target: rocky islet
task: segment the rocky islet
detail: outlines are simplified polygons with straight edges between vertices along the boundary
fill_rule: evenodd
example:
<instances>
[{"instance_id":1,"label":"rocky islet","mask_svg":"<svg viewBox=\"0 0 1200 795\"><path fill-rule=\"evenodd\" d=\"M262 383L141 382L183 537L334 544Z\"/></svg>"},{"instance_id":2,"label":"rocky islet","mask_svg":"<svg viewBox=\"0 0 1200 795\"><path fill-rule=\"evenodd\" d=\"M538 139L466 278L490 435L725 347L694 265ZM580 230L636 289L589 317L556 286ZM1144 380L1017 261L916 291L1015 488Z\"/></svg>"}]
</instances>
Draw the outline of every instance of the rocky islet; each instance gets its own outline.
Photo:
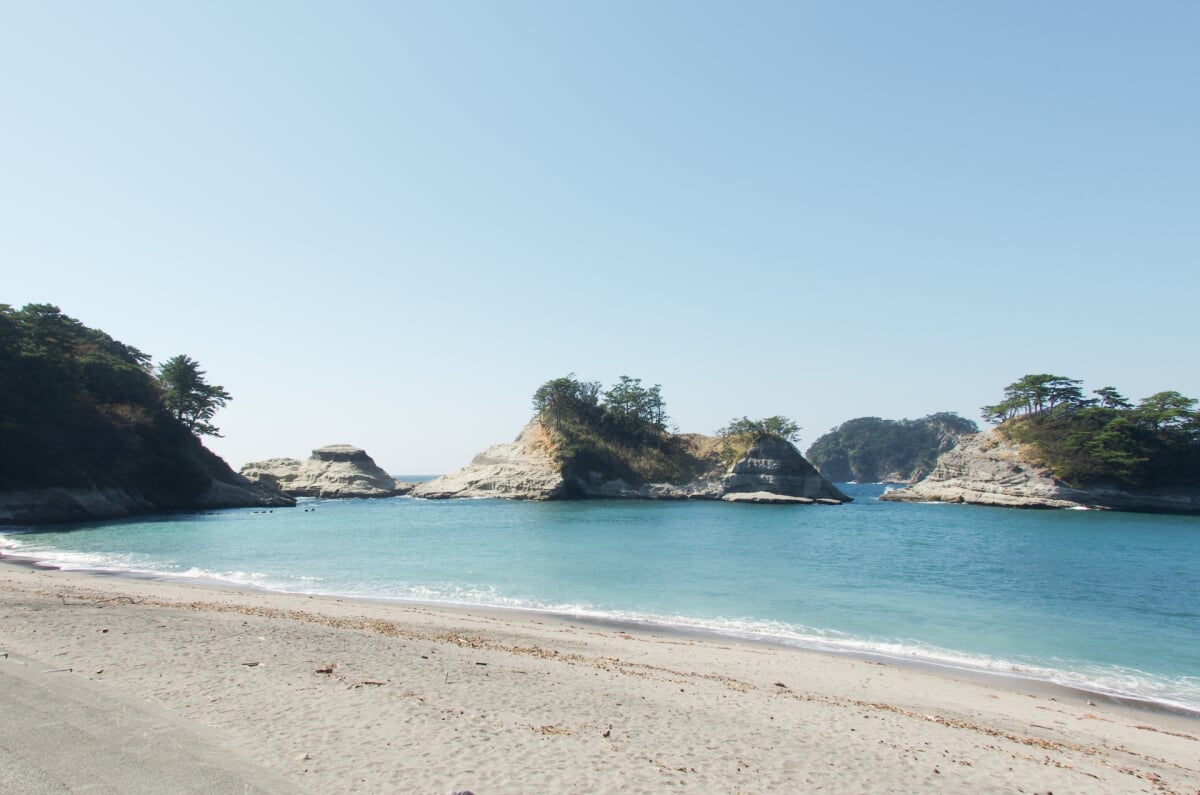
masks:
<instances>
[{"instance_id":1,"label":"rocky islet","mask_svg":"<svg viewBox=\"0 0 1200 795\"><path fill-rule=\"evenodd\" d=\"M254 482L294 497L343 498L388 497L406 493L412 489L412 484L398 482L378 465L364 450L348 444L335 444L314 449L307 460L288 458L274 458L246 464L241 469L241 475Z\"/></svg>"},{"instance_id":2,"label":"rocky islet","mask_svg":"<svg viewBox=\"0 0 1200 795\"><path fill-rule=\"evenodd\" d=\"M577 498L672 499L720 500L730 495L770 494L782 498L775 500L745 498L727 501L785 502L791 504L837 504L851 500L807 462L791 443L779 438L761 438L727 468L714 459L710 473L678 483L658 482L632 484L620 479L605 479L595 473L568 475L553 453L553 444L546 429L535 418L511 443L495 445L476 456L471 463L457 472L415 486L411 496L430 499L495 497L513 499L546 500Z\"/></svg>"}]
</instances>

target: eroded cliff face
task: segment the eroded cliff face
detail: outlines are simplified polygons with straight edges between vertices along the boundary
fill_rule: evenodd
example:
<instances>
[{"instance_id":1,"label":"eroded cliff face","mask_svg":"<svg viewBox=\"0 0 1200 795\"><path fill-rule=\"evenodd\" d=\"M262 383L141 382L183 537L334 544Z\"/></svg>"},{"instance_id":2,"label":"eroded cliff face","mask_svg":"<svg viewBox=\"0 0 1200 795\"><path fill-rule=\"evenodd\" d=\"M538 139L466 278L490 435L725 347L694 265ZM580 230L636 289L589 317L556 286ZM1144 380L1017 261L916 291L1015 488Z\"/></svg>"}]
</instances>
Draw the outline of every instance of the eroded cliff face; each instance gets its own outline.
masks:
<instances>
[{"instance_id":1,"label":"eroded cliff face","mask_svg":"<svg viewBox=\"0 0 1200 795\"><path fill-rule=\"evenodd\" d=\"M373 497L386 497L404 493L411 489L411 484L400 484L374 462L364 450L350 445L338 444L315 449L306 461L288 458L276 458L247 464L241 468L241 474L251 480L279 490L294 497L302 496L328 498Z\"/></svg>"},{"instance_id":2,"label":"eroded cliff face","mask_svg":"<svg viewBox=\"0 0 1200 795\"><path fill-rule=\"evenodd\" d=\"M928 477L911 486L884 494L880 499L890 501L964 503L1004 507L1039 508L1084 508L1177 513L1200 513L1200 494L1163 493L1155 491L1133 492L1117 489L1101 488L1075 489L1055 480L1049 471L1037 461L1032 452L1008 440L995 430L960 437L957 446L939 456L937 465Z\"/></svg>"},{"instance_id":3,"label":"eroded cliff face","mask_svg":"<svg viewBox=\"0 0 1200 795\"><path fill-rule=\"evenodd\" d=\"M302 460L289 458L273 458L262 461L249 463L240 468L240 474L250 480L284 492L288 486L296 480L303 464Z\"/></svg>"},{"instance_id":4,"label":"eroded cliff face","mask_svg":"<svg viewBox=\"0 0 1200 795\"><path fill-rule=\"evenodd\" d=\"M1017 507L1039 507L1062 508L1076 507L1079 503L1063 494L1065 488L1056 482L1045 469L1031 462L1029 455L994 431L961 437L955 447L939 456L937 465L926 478L908 487L884 494L881 499L892 501L931 501Z\"/></svg>"},{"instance_id":5,"label":"eroded cliff face","mask_svg":"<svg viewBox=\"0 0 1200 795\"><path fill-rule=\"evenodd\" d=\"M411 493L414 497L430 499L463 498L499 498L533 500L555 499L564 495L565 487L560 464L551 456L548 435L537 421L526 426L512 443L494 445L476 456L471 462L456 473L442 476L415 486Z\"/></svg>"},{"instance_id":6,"label":"eroded cliff face","mask_svg":"<svg viewBox=\"0 0 1200 795\"><path fill-rule=\"evenodd\" d=\"M537 420L525 427L514 442L491 446L460 471L417 485L411 496L432 499L463 497L543 500L576 498L691 499L718 500L728 495L755 494L757 498L736 501L787 502L836 504L850 500L813 468L790 443L782 440L768 440L757 444L728 470L716 464L710 474L682 483L648 483L633 485L619 479L607 481L597 477L564 478L562 462L557 460L548 434ZM784 499L767 499L771 494Z\"/></svg>"},{"instance_id":7,"label":"eroded cliff face","mask_svg":"<svg viewBox=\"0 0 1200 795\"><path fill-rule=\"evenodd\" d=\"M734 463L723 479L723 494L733 495L763 492L788 497L826 501L847 502L851 499L838 490L829 479L819 473L799 452L792 444L780 437L757 441L741 459Z\"/></svg>"},{"instance_id":8,"label":"eroded cliff face","mask_svg":"<svg viewBox=\"0 0 1200 795\"><path fill-rule=\"evenodd\" d=\"M720 499L723 492L720 476L711 478L698 478L681 484L663 483L647 483L636 486L631 485L620 479L604 481L575 479L571 484L573 496L592 498L646 499L685 500L690 499L711 500Z\"/></svg>"}]
</instances>

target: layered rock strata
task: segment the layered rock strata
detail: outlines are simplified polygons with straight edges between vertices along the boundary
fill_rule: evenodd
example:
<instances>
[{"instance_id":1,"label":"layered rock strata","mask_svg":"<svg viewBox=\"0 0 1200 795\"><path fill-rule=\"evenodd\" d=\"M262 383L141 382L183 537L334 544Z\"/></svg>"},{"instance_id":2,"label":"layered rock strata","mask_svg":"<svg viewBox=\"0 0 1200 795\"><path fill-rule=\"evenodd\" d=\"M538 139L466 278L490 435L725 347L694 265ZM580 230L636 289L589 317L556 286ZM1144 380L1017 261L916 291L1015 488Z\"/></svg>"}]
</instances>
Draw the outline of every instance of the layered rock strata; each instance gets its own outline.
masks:
<instances>
[{"instance_id":1,"label":"layered rock strata","mask_svg":"<svg viewBox=\"0 0 1200 795\"><path fill-rule=\"evenodd\" d=\"M541 500L555 499L565 494L565 484L560 467L549 453L549 440L539 423L532 423L525 427L513 442L493 445L476 456L469 464L453 474L445 475L417 485L411 492L414 497L430 499L495 497L512 499Z\"/></svg>"},{"instance_id":2,"label":"layered rock strata","mask_svg":"<svg viewBox=\"0 0 1200 795\"><path fill-rule=\"evenodd\" d=\"M781 438L760 439L746 452L744 456L733 464L722 480L722 493L727 494L765 492L773 494L819 500L849 501L848 497L839 490L801 455L792 444Z\"/></svg>"},{"instance_id":3,"label":"layered rock strata","mask_svg":"<svg viewBox=\"0 0 1200 795\"><path fill-rule=\"evenodd\" d=\"M880 499L890 501L963 503L1003 507L1038 508L1083 508L1176 513L1200 513L1200 495L1149 491L1133 492L1114 488L1096 487L1081 489L1073 488L1055 479L1046 467L1038 462L1032 452L1008 440L996 430L961 437L957 446L940 456L934 470L927 478L905 488L885 493Z\"/></svg>"},{"instance_id":4,"label":"layered rock strata","mask_svg":"<svg viewBox=\"0 0 1200 795\"><path fill-rule=\"evenodd\" d=\"M338 444L314 449L309 459L274 458L247 464L241 468L241 474L247 478L295 497L345 498L364 497L387 497L405 493L412 489L412 484L399 483L375 463L364 450L350 445Z\"/></svg>"}]
</instances>

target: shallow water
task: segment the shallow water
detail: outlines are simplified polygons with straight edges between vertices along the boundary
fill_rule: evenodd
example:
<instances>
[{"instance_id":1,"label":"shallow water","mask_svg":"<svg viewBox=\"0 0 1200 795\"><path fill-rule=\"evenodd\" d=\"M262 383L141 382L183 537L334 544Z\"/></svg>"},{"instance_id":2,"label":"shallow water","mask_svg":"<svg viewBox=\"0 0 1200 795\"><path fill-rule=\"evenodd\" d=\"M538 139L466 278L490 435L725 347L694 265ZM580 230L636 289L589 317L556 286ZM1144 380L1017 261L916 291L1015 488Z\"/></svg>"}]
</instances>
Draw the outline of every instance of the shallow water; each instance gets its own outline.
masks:
<instances>
[{"instance_id":1,"label":"shallow water","mask_svg":"<svg viewBox=\"0 0 1200 795\"><path fill-rule=\"evenodd\" d=\"M851 650L1008 673L1200 710L1200 518L1083 511L1040 511L878 502L883 486L842 484L857 501L839 508L627 501L532 503L485 500L429 501L407 499L327 501L304 500L298 509L228 511L66 526L0 534L0 551L58 566L205 579L282 591L537 609L607 619L642 621L818 648Z\"/></svg>"}]
</instances>

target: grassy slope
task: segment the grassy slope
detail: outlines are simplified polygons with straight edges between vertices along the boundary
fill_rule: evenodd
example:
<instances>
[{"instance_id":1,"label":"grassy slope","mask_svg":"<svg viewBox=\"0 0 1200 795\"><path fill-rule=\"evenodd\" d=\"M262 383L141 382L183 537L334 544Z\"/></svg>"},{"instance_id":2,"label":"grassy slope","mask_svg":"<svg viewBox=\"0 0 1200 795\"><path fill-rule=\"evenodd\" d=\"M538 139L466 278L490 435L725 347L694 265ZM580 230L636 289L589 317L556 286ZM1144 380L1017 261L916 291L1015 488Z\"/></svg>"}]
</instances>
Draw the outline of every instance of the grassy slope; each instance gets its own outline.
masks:
<instances>
[{"instance_id":1,"label":"grassy slope","mask_svg":"<svg viewBox=\"0 0 1200 795\"><path fill-rule=\"evenodd\" d=\"M626 433L603 427L601 423L587 423L567 418L557 428L552 421L546 423L549 453L561 463L564 476L596 483L620 479L633 486L651 482L680 484L725 471L721 456L722 440L697 434L675 434L654 432Z\"/></svg>"}]
</instances>

